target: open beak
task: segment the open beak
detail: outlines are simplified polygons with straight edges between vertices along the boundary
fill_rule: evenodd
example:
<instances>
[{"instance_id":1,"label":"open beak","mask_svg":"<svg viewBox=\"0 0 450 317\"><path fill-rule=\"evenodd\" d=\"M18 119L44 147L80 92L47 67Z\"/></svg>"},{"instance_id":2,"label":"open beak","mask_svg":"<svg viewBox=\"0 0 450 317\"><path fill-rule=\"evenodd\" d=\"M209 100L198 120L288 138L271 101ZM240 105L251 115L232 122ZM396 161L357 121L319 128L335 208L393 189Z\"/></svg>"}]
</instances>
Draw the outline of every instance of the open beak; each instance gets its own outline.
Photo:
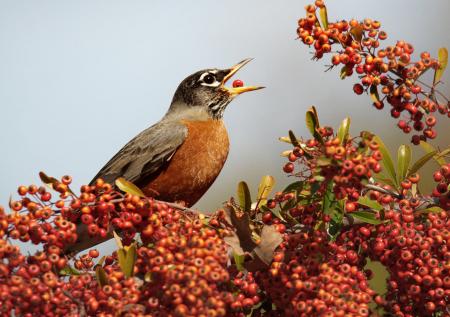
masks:
<instances>
[{"instance_id":1,"label":"open beak","mask_svg":"<svg viewBox=\"0 0 450 317\"><path fill-rule=\"evenodd\" d=\"M224 78L221 84L222 88L223 88L228 91L231 95L235 96L245 92L261 89L266 88L262 86L253 86L231 87L226 87L225 84L237 71L252 60L252 58L249 58L244 60L232 67L231 67L229 72Z\"/></svg>"}]
</instances>

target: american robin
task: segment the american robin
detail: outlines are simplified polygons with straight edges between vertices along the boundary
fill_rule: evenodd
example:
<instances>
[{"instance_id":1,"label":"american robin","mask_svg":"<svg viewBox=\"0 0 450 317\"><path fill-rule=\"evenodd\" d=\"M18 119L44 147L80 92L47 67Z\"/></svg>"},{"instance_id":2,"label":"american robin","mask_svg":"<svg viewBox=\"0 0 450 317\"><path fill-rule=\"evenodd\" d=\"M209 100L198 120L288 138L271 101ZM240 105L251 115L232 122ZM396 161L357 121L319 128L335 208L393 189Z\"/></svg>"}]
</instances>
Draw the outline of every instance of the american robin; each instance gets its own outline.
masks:
<instances>
[{"instance_id":1,"label":"american robin","mask_svg":"<svg viewBox=\"0 0 450 317\"><path fill-rule=\"evenodd\" d=\"M174 95L168 111L160 121L140 133L125 145L97 174L92 181L91 186L99 178L112 184L119 177L123 177L137 185L147 196L170 202L184 202L186 206L191 206L199 200L212 184L220 172L226 160L229 149L228 134L222 119L225 108L238 94L263 88L258 86L225 87L225 83L241 68L252 59L247 59L228 69L207 69L196 72L183 80L178 87ZM103 241L88 238L85 233L78 231L79 241L70 248L70 252L83 250Z\"/></svg>"}]
</instances>

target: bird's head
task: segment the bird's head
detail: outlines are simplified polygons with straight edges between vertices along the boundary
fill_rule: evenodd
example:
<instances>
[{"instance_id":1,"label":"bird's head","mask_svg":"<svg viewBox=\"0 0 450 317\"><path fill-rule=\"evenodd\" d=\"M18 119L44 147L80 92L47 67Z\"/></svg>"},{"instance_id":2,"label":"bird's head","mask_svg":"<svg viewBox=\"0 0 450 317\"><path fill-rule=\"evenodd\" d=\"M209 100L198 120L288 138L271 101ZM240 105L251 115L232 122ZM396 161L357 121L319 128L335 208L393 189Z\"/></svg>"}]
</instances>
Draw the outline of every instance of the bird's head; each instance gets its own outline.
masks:
<instances>
[{"instance_id":1,"label":"bird's head","mask_svg":"<svg viewBox=\"0 0 450 317\"><path fill-rule=\"evenodd\" d=\"M210 117L216 119L222 118L224 110L231 101L238 95L245 92L265 88L258 86L252 86L230 87L225 86L228 80L241 68L252 59L246 59L230 68L226 69L207 69L199 71L189 76L182 81L175 92L170 108L167 114L173 114L182 112L193 113L205 113Z\"/></svg>"}]
</instances>

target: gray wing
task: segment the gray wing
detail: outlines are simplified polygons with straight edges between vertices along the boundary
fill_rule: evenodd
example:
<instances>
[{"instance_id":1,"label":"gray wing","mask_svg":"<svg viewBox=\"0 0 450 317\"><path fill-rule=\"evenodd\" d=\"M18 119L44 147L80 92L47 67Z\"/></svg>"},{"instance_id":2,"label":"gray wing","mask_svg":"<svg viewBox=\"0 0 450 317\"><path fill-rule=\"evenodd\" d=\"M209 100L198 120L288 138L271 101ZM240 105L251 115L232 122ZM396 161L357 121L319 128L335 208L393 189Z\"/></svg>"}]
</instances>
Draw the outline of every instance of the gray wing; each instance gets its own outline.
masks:
<instances>
[{"instance_id":1,"label":"gray wing","mask_svg":"<svg viewBox=\"0 0 450 317\"><path fill-rule=\"evenodd\" d=\"M179 146L183 143L187 136L188 131L187 127L178 121L165 121L163 120L143 131L124 146L99 172L90 183L93 184L97 178L102 178L107 182L113 184L118 177L123 177L127 180L133 182L138 182L144 178L156 173L173 155Z\"/></svg>"}]
</instances>

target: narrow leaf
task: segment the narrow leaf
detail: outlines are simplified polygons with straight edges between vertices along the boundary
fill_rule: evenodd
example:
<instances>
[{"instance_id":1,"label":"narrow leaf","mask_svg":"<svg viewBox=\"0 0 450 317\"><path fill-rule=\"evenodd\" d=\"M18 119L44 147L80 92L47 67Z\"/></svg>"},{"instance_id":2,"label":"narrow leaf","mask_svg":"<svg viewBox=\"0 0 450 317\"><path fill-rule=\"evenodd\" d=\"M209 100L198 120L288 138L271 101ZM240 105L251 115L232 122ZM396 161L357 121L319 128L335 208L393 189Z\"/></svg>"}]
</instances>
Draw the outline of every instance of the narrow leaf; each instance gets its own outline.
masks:
<instances>
[{"instance_id":1,"label":"narrow leaf","mask_svg":"<svg viewBox=\"0 0 450 317\"><path fill-rule=\"evenodd\" d=\"M350 32L355 40L358 42L361 42L362 38L362 37L364 30L361 24L359 24L356 26L351 28Z\"/></svg>"},{"instance_id":2,"label":"narrow leaf","mask_svg":"<svg viewBox=\"0 0 450 317\"><path fill-rule=\"evenodd\" d=\"M120 237L114 230L113 232L113 236L116 242L116 244L118 248L119 249L123 249L123 245Z\"/></svg>"},{"instance_id":3,"label":"narrow leaf","mask_svg":"<svg viewBox=\"0 0 450 317\"><path fill-rule=\"evenodd\" d=\"M238 183L237 190L237 194L239 201L240 206L243 211L250 211L252 202L251 199L249 188L246 182L242 181Z\"/></svg>"},{"instance_id":4,"label":"narrow leaf","mask_svg":"<svg viewBox=\"0 0 450 317\"><path fill-rule=\"evenodd\" d=\"M318 133L318 129L320 126L318 117L317 112L314 106L312 106L306 113L306 125L312 136L321 143L323 143L322 136Z\"/></svg>"},{"instance_id":5,"label":"narrow leaf","mask_svg":"<svg viewBox=\"0 0 450 317\"><path fill-rule=\"evenodd\" d=\"M95 273L97 281L101 287L108 284L108 280L107 275L105 271L101 265L98 265L95 269Z\"/></svg>"},{"instance_id":6,"label":"narrow leaf","mask_svg":"<svg viewBox=\"0 0 450 317\"><path fill-rule=\"evenodd\" d=\"M279 209L277 208L275 209L270 210L274 216L281 220L281 221L286 222L286 221L282 215Z\"/></svg>"},{"instance_id":7,"label":"narrow leaf","mask_svg":"<svg viewBox=\"0 0 450 317\"><path fill-rule=\"evenodd\" d=\"M358 200L358 203L365 206L377 211L379 211L383 209L383 206L378 203L377 201L373 200L366 196L360 196Z\"/></svg>"},{"instance_id":8,"label":"narrow leaf","mask_svg":"<svg viewBox=\"0 0 450 317\"><path fill-rule=\"evenodd\" d=\"M371 85L370 88L370 96L373 102L377 102L380 101L378 90L376 85Z\"/></svg>"},{"instance_id":9,"label":"narrow leaf","mask_svg":"<svg viewBox=\"0 0 450 317\"><path fill-rule=\"evenodd\" d=\"M283 137L279 137L279 141L287 143L292 144L291 139L289 136L285 136Z\"/></svg>"},{"instance_id":10,"label":"narrow leaf","mask_svg":"<svg viewBox=\"0 0 450 317\"><path fill-rule=\"evenodd\" d=\"M134 265L137 257L136 249L136 245L134 243L133 245L120 249L117 250L119 266L126 277L130 277L133 276L134 269Z\"/></svg>"},{"instance_id":11,"label":"narrow leaf","mask_svg":"<svg viewBox=\"0 0 450 317\"><path fill-rule=\"evenodd\" d=\"M414 212L418 214L425 213L439 213L445 210L443 210L443 209L438 206L433 206L426 208L417 210Z\"/></svg>"},{"instance_id":12,"label":"narrow leaf","mask_svg":"<svg viewBox=\"0 0 450 317\"><path fill-rule=\"evenodd\" d=\"M335 203L335 196L333 192L333 185L334 185L333 181L329 181L327 185L322 204L322 209L324 213L325 214L330 215L332 214L334 210L333 206Z\"/></svg>"},{"instance_id":13,"label":"narrow leaf","mask_svg":"<svg viewBox=\"0 0 450 317\"><path fill-rule=\"evenodd\" d=\"M337 135L339 137L341 145L345 143L347 140L349 136L349 130L351 121L350 117L346 117L341 123L341 124L339 127Z\"/></svg>"},{"instance_id":14,"label":"narrow leaf","mask_svg":"<svg viewBox=\"0 0 450 317\"><path fill-rule=\"evenodd\" d=\"M383 223L383 221L376 219L375 214L367 211L355 211L350 214L352 217L366 223L377 225Z\"/></svg>"},{"instance_id":15,"label":"narrow leaf","mask_svg":"<svg viewBox=\"0 0 450 317\"><path fill-rule=\"evenodd\" d=\"M77 270L71 266L69 264L59 271L60 276L61 275L68 276L76 275L80 275L81 273Z\"/></svg>"},{"instance_id":16,"label":"narrow leaf","mask_svg":"<svg viewBox=\"0 0 450 317\"><path fill-rule=\"evenodd\" d=\"M146 197L145 195L137 186L123 178L124 177L119 177L121 178L116 179L115 183L118 188L124 192L129 194L138 196L143 198Z\"/></svg>"},{"instance_id":17,"label":"narrow leaf","mask_svg":"<svg viewBox=\"0 0 450 317\"><path fill-rule=\"evenodd\" d=\"M326 30L328 29L328 21L327 10L325 6L324 6L320 8L320 12L319 12L322 25L323 29Z\"/></svg>"},{"instance_id":18,"label":"narrow leaf","mask_svg":"<svg viewBox=\"0 0 450 317\"><path fill-rule=\"evenodd\" d=\"M288 157L292 152L292 150L288 150L284 151L281 153L280 154L281 157Z\"/></svg>"},{"instance_id":19,"label":"narrow leaf","mask_svg":"<svg viewBox=\"0 0 450 317\"><path fill-rule=\"evenodd\" d=\"M60 181L53 177L51 177L45 174L44 172L40 171L39 174L41 181L50 187L55 190L56 186L61 183ZM69 188L71 187L67 187L67 191L73 195L74 195L74 192Z\"/></svg>"},{"instance_id":20,"label":"narrow leaf","mask_svg":"<svg viewBox=\"0 0 450 317\"><path fill-rule=\"evenodd\" d=\"M397 165L397 180L399 185L406 177L408 171L411 160L411 150L409 146L407 145L402 145L398 148Z\"/></svg>"},{"instance_id":21,"label":"narrow leaf","mask_svg":"<svg viewBox=\"0 0 450 317\"><path fill-rule=\"evenodd\" d=\"M435 151L437 151L431 144L424 141L420 141L420 145L425 152L428 153ZM438 164L442 166L446 164L446 162L444 158L439 156L439 154L433 156L433 158Z\"/></svg>"},{"instance_id":22,"label":"narrow leaf","mask_svg":"<svg viewBox=\"0 0 450 317\"><path fill-rule=\"evenodd\" d=\"M340 77L342 80L346 78L347 76L347 66L345 65L341 68L340 73Z\"/></svg>"},{"instance_id":23,"label":"narrow leaf","mask_svg":"<svg viewBox=\"0 0 450 317\"><path fill-rule=\"evenodd\" d=\"M440 66L435 72L433 83L433 85L437 83L441 78L444 73L448 63L448 52L446 48L444 47L443 47L439 49L438 54L438 58L440 65Z\"/></svg>"},{"instance_id":24,"label":"narrow leaf","mask_svg":"<svg viewBox=\"0 0 450 317\"><path fill-rule=\"evenodd\" d=\"M293 146L300 147L300 145L295 135L292 130L289 130L289 136L290 142Z\"/></svg>"},{"instance_id":25,"label":"narrow leaf","mask_svg":"<svg viewBox=\"0 0 450 317\"><path fill-rule=\"evenodd\" d=\"M242 255L235 253L237 252L233 252L233 256L236 266L237 270L242 272L245 269L243 263L244 265L245 256L243 253Z\"/></svg>"},{"instance_id":26,"label":"narrow leaf","mask_svg":"<svg viewBox=\"0 0 450 317\"><path fill-rule=\"evenodd\" d=\"M274 187L275 181L274 177L270 176L271 175L267 175L262 177L261 181L258 188L258 195L257 195L259 203L265 204L267 200L268 196Z\"/></svg>"},{"instance_id":27,"label":"narrow leaf","mask_svg":"<svg viewBox=\"0 0 450 317\"><path fill-rule=\"evenodd\" d=\"M300 193L303 188L304 184L304 181L297 181L288 185L283 191L285 193L287 193L295 191L299 193Z\"/></svg>"},{"instance_id":28,"label":"narrow leaf","mask_svg":"<svg viewBox=\"0 0 450 317\"><path fill-rule=\"evenodd\" d=\"M48 185L53 188L54 188L54 185L56 185L60 182L56 179L57 178L51 177L47 175L42 171L40 171L39 174L40 180L44 183Z\"/></svg>"},{"instance_id":29,"label":"narrow leaf","mask_svg":"<svg viewBox=\"0 0 450 317\"><path fill-rule=\"evenodd\" d=\"M411 167L408 171L407 176L409 176L415 173L431 159L433 158L438 151L436 150L435 150L426 154L417 160Z\"/></svg>"},{"instance_id":30,"label":"narrow leaf","mask_svg":"<svg viewBox=\"0 0 450 317\"><path fill-rule=\"evenodd\" d=\"M373 176L376 181L381 183L385 185L388 185L394 188L396 187L396 185L392 180L390 177L385 174L375 174Z\"/></svg>"},{"instance_id":31,"label":"narrow leaf","mask_svg":"<svg viewBox=\"0 0 450 317\"><path fill-rule=\"evenodd\" d=\"M384 169L388 174L389 179L397 186L394 187L398 187L396 173L392 159L390 154L384 143L382 141L378 136L374 136L374 140L379 144L379 149L383 157L381 163Z\"/></svg>"},{"instance_id":32,"label":"narrow leaf","mask_svg":"<svg viewBox=\"0 0 450 317\"><path fill-rule=\"evenodd\" d=\"M317 166L328 166L332 164L332 159L330 158L323 157L319 157L317 160Z\"/></svg>"},{"instance_id":33,"label":"narrow leaf","mask_svg":"<svg viewBox=\"0 0 450 317\"><path fill-rule=\"evenodd\" d=\"M444 157L445 157L450 154L450 148L448 148L436 154L436 159L441 159L442 157L442 159L445 164L441 164L444 165L446 164L446 161Z\"/></svg>"}]
</instances>

